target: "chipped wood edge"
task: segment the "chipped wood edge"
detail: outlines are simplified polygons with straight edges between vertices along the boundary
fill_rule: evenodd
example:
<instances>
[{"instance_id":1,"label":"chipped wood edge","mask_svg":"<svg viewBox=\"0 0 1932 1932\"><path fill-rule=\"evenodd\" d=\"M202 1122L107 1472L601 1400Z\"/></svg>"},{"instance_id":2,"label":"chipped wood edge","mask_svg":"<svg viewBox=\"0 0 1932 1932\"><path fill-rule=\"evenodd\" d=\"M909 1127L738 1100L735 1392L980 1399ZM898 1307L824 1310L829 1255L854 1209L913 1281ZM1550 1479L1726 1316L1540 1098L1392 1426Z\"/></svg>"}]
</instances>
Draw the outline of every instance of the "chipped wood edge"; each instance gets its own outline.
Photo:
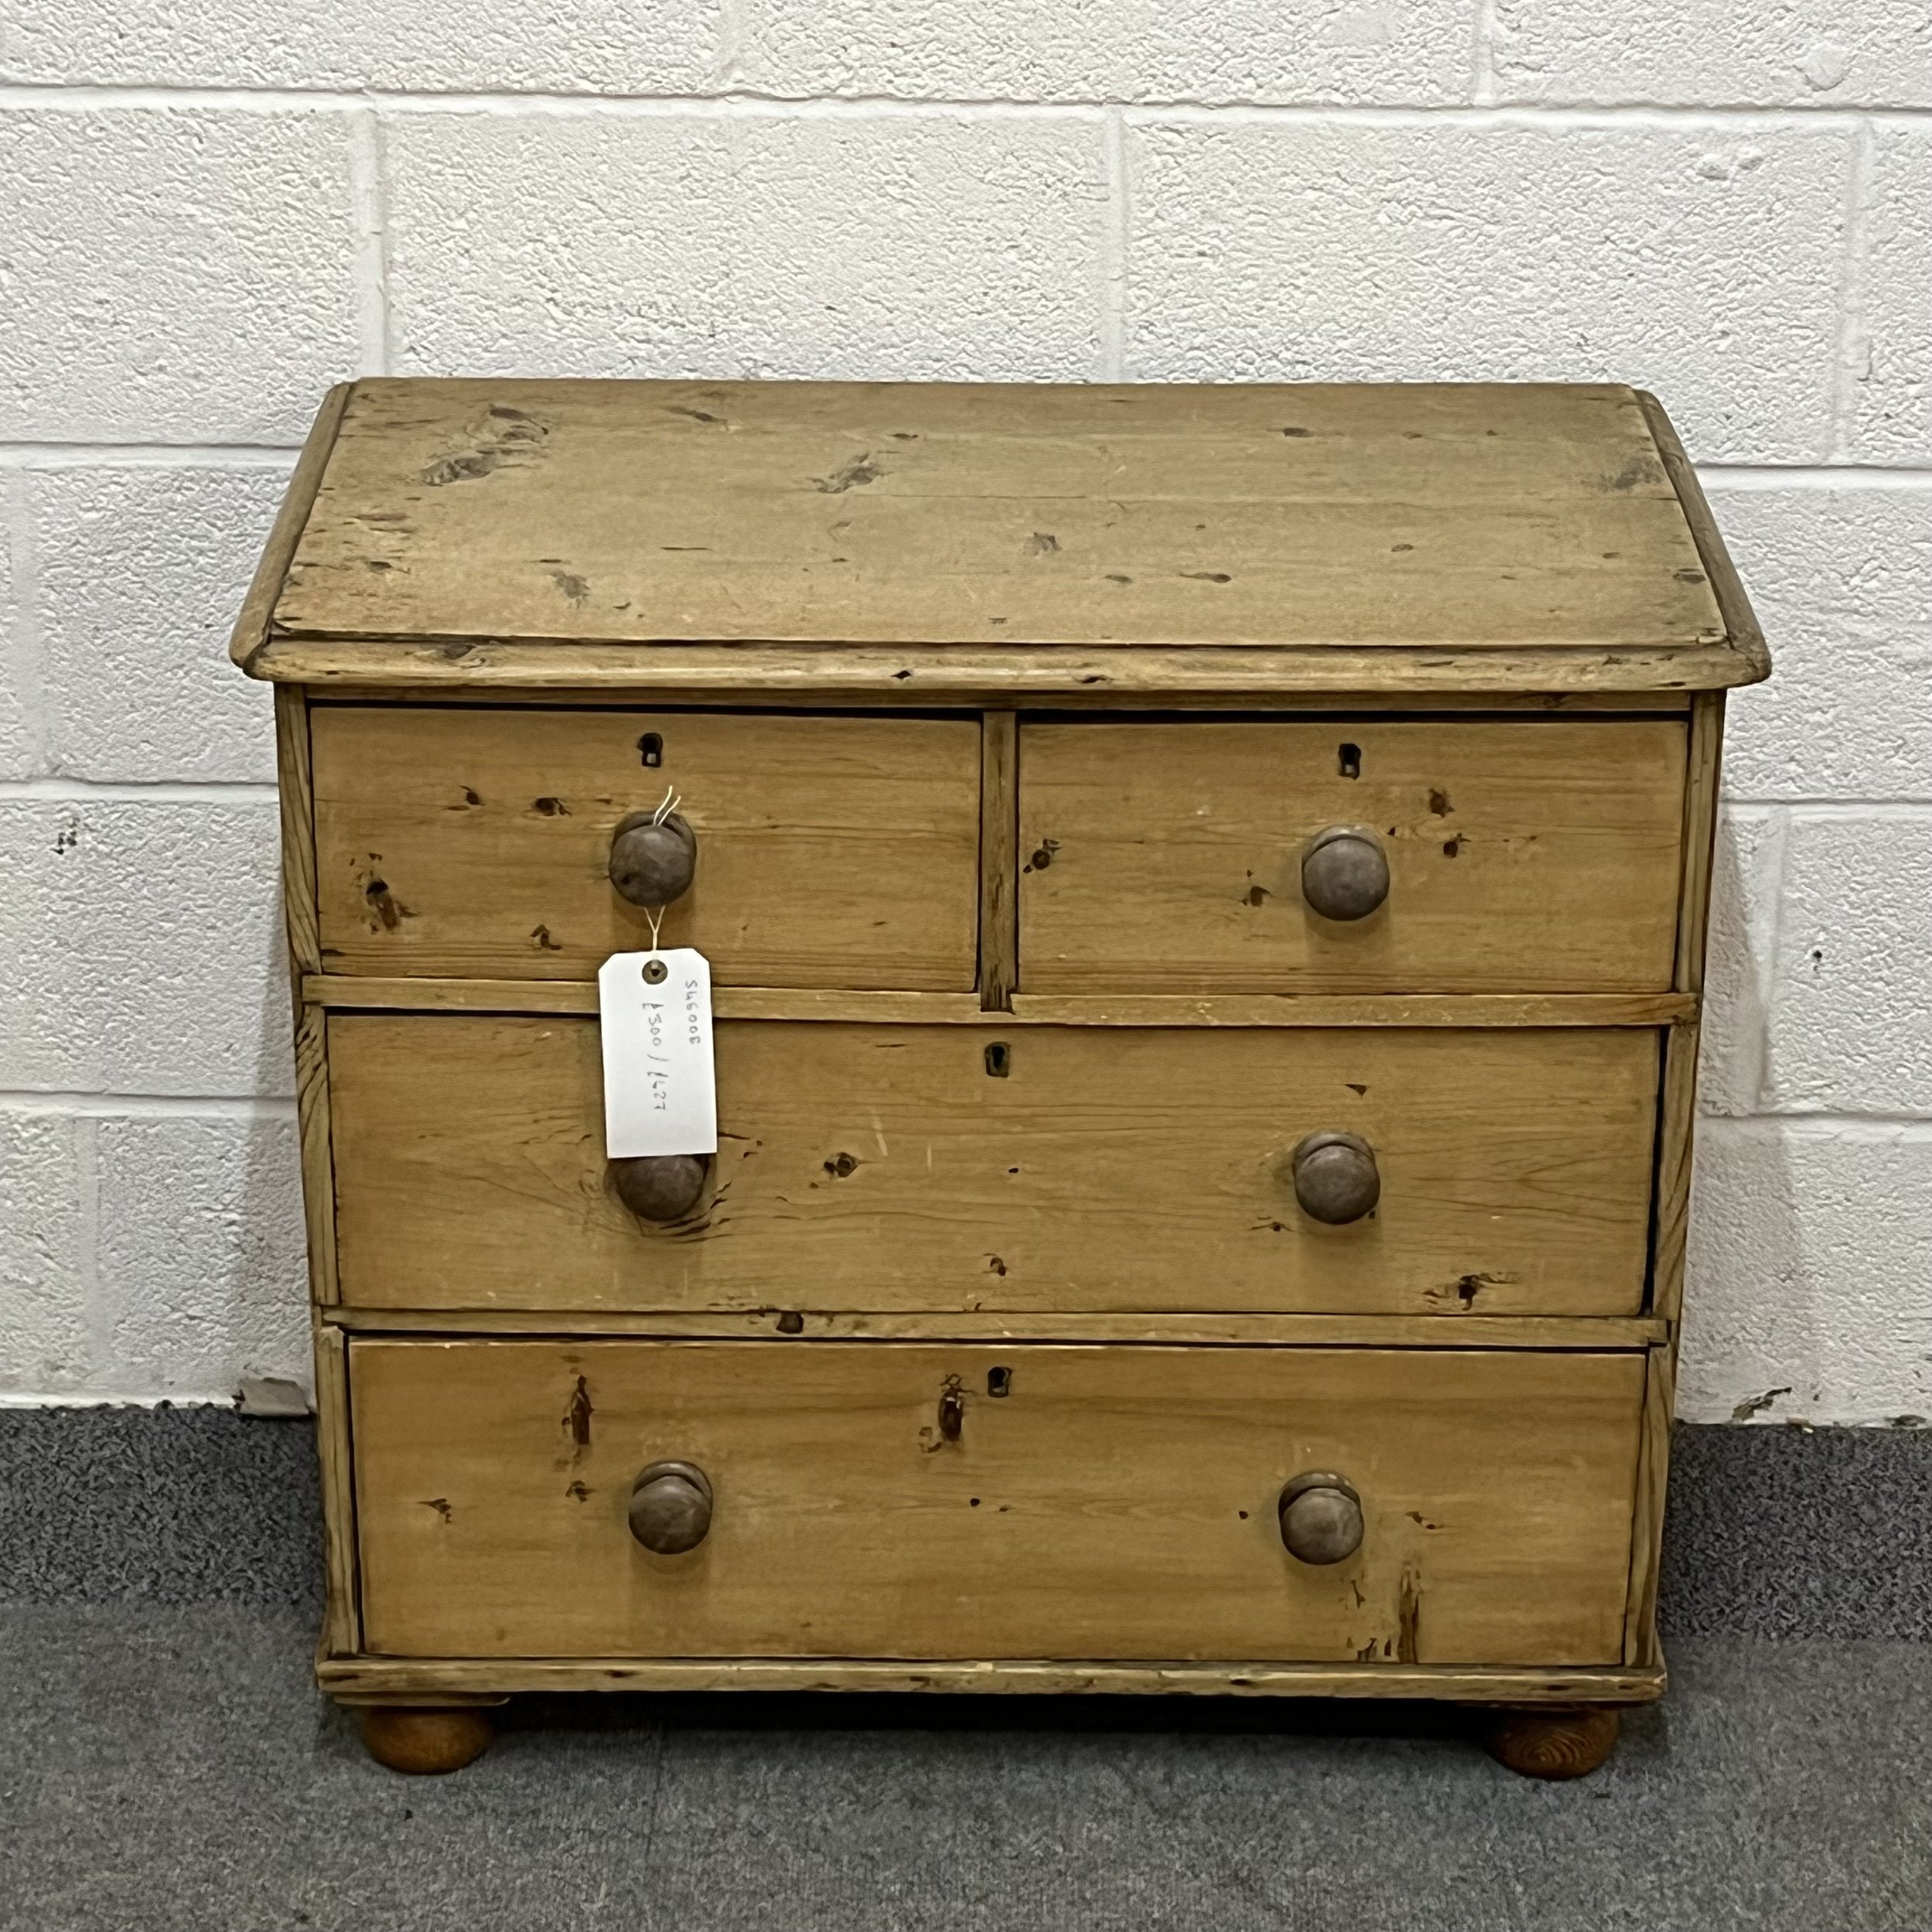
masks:
<instances>
[{"instance_id":1,"label":"chipped wood edge","mask_svg":"<svg viewBox=\"0 0 1932 1932\"><path fill-rule=\"evenodd\" d=\"M1278 1028L1645 1028L1683 1026L1696 1019L1699 1002L1692 995L1013 995L1011 1011L986 1011L978 995L720 987L714 993L714 1013L719 1020L815 1021L929 1025ZM304 1001L334 1010L594 1015L598 1009L597 986L592 981L468 980L336 975L308 975L301 983Z\"/></svg>"},{"instance_id":2,"label":"chipped wood edge","mask_svg":"<svg viewBox=\"0 0 1932 1932\"><path fill-rule=\"evenodd\" d=\"M1258 706L1276 722L1304 713L1326 719L1339 713L1359 713L1366 716L1405 716L1413 713L1455 716L1651 717L1687 713L1695 692L1638 689L1620 692L1523 691L1410 692L1387 689L1269 694ZM501 685L478 689L442 685L427 695L406 686L349 682L330 685L325 702L395 706L430 702L438 706L516 707L545 706L616 710L643 708L651 702L652 687L643 683L632 696L621 690ZM865 709L934 709L930 695L904 700L896 692L868 694L859 701ZM1163 693L1151 707L1164 711L1191 709L1228 709L1227 700L1217 696L1202 698L1192 707L1184 692ZM760 695L760 708L780 709L823 704L822 693L778 692ZM679 702L731 708L736 686L711 695L680 693ZM1133 708L1114 698L1099 698L1094 703L1105 709Z\"/></svg>"},{"instance_id":3,"label":"chipped wood edge","mask_svg":"<svg viewBox=\"0 0 1932 1932\"><path fill-rule=\"evenodd\" d=\"M1688 1022L1665 1036L1657 1139L1651 1296L1651 1310L1675 1327L1681 1312L1695 1130L1699 1028ZM1696 700L1689 726L1675 982L1685 997L1702 1000L1715 840L1719 805L1724 700L1721 694L1705 694Z\"/></svg>"},{"instance_id":4,"label":"chipped wood edge","mask_svg":"<svg viewBox=\"0 0 1932 1932\"><path fill-rule=\"evenodd\" d=\"M1650 1305L1651 1311L1670 1324L1673 1336L1681 1312L1694 1145L1700 1029L1692 1019L1665 1036L1656 1143ZM1702 694L1695 702L1690 723L1682 845L1682 855L1674 980L1684 997L1702 1002L1716 832L1719 816L1724 701L1721 694Z\"/></svg>"},{"instance_id":5,"label":"chipped wood edge","mask_svg":"<svg viewBox=\"0 0 1932 1932\"><path fill-rule=\"evenodd\" d=\"M332 386L324 398L304 444L231 633L230 658L249 675L268 676L260 664L270 641L274 614L288 569L301 539L355 385L352 382Z\"/></svg>"},{"instance_id":6,"label":"chipped wood edge","mask_svg":"<svg viewBox=\"0 0 1932 1932\"><path fill-rule=\"evenodd\" d=\"M1661 1571L1661 1544L1666 1502L1674 1397L1674 1344L1666 1342L1651 1349L1648 1354L1632 1521L1631 1561L1624 1632L1624 1655L1627 1664L1635 1668L1661 1668L1662 1655L1656 1621Z\"/></svg>"},{"instance_id":7,"label":"chipped wood edge","mask_svg":"<svg viewBox=\"0 0 1932 1932\"><path fill-rule=\"evenodd\" d=\"M1301 1698L1427 1699L1479 1704L1644 1703L1661 1697L1667 1682L1662 1668L1616 1665L1536 1668L1255 1662L1136 1662L1033 1660L946 1661L794 1658L401 1658L361 1656L324 1659L317 1672L324 1691L346 1701L451 1692L496 1695L557 1691L858 1691L1049 1694L1194 1695Z\"/></svg>"},{"instance_id":8,"label":"chipped wood edge","mask_svg":"<svg viewBox=\"0 0 1932 1932\"><path fill-rule=\"evenodd\" d=\"M1018 904L1019 736L1017 714L1011 709L993 709L983 713L981 727L979 976L980 1004L987 1012L998 1013L1010 1010L1019 971Z\"/></svg>"},{"instance_id":9,"label":"chipped wood edge","mask_svg":"<svg viewBox=\"0 0 1932 1932\"><path fill-rule=\"evenodd\" d=\"M1665 1037L1658 1122L1650 1311L1675 1328L1681 1311L1694 1152L1696 1088L1700 1029L1689 1025L1674 1030Z\"/></svg>"},{"instance_id":10,"label":"chipped wood edge","mask_svg":"<svg viewBox=\"0 0 1932 1932\"><path fill-rule=\"evenodd\" d=\"M323 1318L352 1332L483 1336L566 1335L668 1340L1012 1342L1178 1346L1505 1349L1600 1352L1646 1348L1666 1337L1667 1324L1653 1317L1424 1315L1366 1315L1202 1311L1146 1312L932 1311L808 1311L769 1308L742 1311L600 1311L505 1309L407 1309L336 1305Z\"/></svg>"},{"instance_id":11,"label":"chipped wood edge","mask_svg":"<svg viewBox=\"0 0 1932 1932\"><path fill-rule=\"evenodd\" d=\"M284 927L298 1007L301 1001L301 977L321 971L311 743L305 692L301 686L277 685L274 692L277 781L280 799L281 879Z\"/></svg>"},{"instance_id":12,"label":"chipped wood edge","mask_svg":"<svg viewBox=\"0 0 1932 1932\"><path fill-rule=\"evenodd\" d=\"M325 1009L309 1004L303 1008L297 1029L295 1053L299 1148L311 1298L318 1308L332 1307L339 1298L336 1255L332 1127L327 1055L327 1016Z\"/></svg>"},{"instance_id":13,"label":"chipped wood edge","mask_svg":"<svg viewBox=\"0 0 1932 1932\"><path fill-rule=\"evenodd\" d=\"M1712 513L1695 470L1660 400L1648 391L1636 391L1635 395L1667 474L1675 492L1728 633L1729 647L1736 655L1743 675L1712 682L1733 685L1754 683L1768 677L1771 668L1769 650L1753 608Z\"/></svg>"},{"instance_id":14,"label":"chipped wood edge","mask_svg":"<svg viewBox=\"0 0 1932 1932\"><path fill-rule=\"evenodd\" d=\"M1689 1022L1665 1034L1658 1119L1649 1308L1666 1331L1648 1355L1632 1522L1631 1567L1624 1634L1625 1660L1637 1666L1662 1664L1656 1616L1674 1401L1675 1360L1684 1285L1694 1151L1700 1028ZM1700 998L1703 985L1714 845L1719 802L1724 699L1721 693L1704 693L1694 699L1689 724L1675 984L1689 997Z\"/></svg>"},{"instance_id":15,"label":"chipped wood edge","mask_svg":"<svg viewBox=\"0 0 1932 1932\"><path fill-rule=\"evenodd\" d=\"M311 975L303 981L304 996L314 1003L339 1010L595 1015L600 1009L595 981L471 980L336 975ZM713 990L713 1014L717 1019L848 1022L861 1023L993 1024L1008 1017L985 1012L978 994L719 987Z\"/></svg>"},{"instance_id":16,"label":"chipped wood edge","mask_svg":"<svg viewBox=\"0 0 1932 1932\"><path fill-rule=\"evenodd\" d=\"M1059 1026L1288 1028L1648 1028L1682 1024L1696 1016L1696 1000L1682 994L1651 995L1019 995L1014 1000L1013 1018L1027 1023Z\"/></svg>"},{"instance_id":17,"label":"chipped wood edge","mask_svg":"<svg viewBox=\"0 0 1932 1932\"><path fill-rule=\"evenodd\" d=\"M1702 693L1693 700L1688 736L1686 781L1681 844L1682 852L1679 921L1673 983L1679 990L1694 995L1702 992L1714 848L1719 807L1725 701L1723 693Z\"/></svg>"},{"instance_id":18,"label":"chipped wood edge","mask_svg":"<svg viewBox=\"0 0 1932 1932\"><path fill-rule=\"evenodd\" d=\"M1325 692L1489 693L1549 696L1572 692L1664 695L1754 682L1764 672L1731 645L1462 649L1340 645L1212 647L1018 645L995 652L964 644L888 648L833 644L582 644L498 640L301 639L274 637L247 660L250 674L278 681L437 692L452 688L513 687L647 693L656 702L733 703L796 694L812 702L869 699L927 706L1012 701L1115 708L1137 699L1199 709L1274 706Z\"/></svg>"},{"instance_id":19,"label":"chipped wood edge","mask_svg":"<svg viewBox=\"0 0 1932 1932\"><path fill-rule=\"evenodd\" d=\"M346 1335L341 1329L318 1321L314 1331L318 1444L325 1517L325 1553L327 1594L323 1645L325 1653L336 1656L353 1655L360 1647L359 1597Z\"/></svg>"}]
</instances>

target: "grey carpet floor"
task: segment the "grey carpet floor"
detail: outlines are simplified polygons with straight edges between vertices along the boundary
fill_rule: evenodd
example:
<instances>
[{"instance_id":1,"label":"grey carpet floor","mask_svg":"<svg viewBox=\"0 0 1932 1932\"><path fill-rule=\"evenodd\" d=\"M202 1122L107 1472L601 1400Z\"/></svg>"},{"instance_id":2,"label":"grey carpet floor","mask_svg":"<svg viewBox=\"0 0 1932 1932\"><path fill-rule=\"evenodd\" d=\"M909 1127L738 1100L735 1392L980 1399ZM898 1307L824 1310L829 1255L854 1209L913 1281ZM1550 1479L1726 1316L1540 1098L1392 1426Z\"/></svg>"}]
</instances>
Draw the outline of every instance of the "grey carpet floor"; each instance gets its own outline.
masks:
<instances>
[{"instance_id":1,"label":"grey carpet floor","mask_svg":"<svg viewBox=\"0 0 1932 1932\"><path fill-rule=\"evenodd\" d=\"M378 1770L308 1679L315 1606L305 1430L192 1413L114 1420L0 1417L0 1923L7 1932L1097 1932L1150 1927L1206 1932L1927 1932L1932 1903L1932 1437L1681 1430L1665 1606L1675 1685L1664 1705L1637 1713L1604 1771L1569 1786L1516 1780L1481 1754L1458 1713L1436 1708L870 1698L535 1699L512 1706L494 1750L455 1778L405 1781Z\"/></svg>"}]
</instances>

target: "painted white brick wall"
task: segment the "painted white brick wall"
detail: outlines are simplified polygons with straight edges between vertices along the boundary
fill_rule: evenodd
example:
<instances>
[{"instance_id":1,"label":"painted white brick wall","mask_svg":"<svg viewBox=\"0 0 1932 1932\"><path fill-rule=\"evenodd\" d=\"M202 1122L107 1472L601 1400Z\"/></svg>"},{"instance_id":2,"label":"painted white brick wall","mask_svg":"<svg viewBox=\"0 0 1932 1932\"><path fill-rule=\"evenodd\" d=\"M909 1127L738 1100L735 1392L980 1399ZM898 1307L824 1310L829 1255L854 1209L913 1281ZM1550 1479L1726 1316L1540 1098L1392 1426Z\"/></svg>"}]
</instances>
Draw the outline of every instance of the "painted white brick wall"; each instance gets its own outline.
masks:
<instances>
[{"instance_id":1,"label":"painted white brick wall","mask_svg":"<svg viewBox=\"0 0 1932 1932\"><path fill-rule=\"evenodd\" d=\"M1932 14L1909 0L1071 0L1047 11L1012 0L505 0L483 15L401 0L12 0L0 36L0 1400L226 1399L243 1374L307 1375L266 696L226 668L220 641L308 415L327 383L376 372L1176 379L1534 376L1634 379L1658 389L1683 428L1774 640L1779 678L1735 702L1719 858L1683 1412L1696 1418L1876 1422L1932 1414Z\"/></svg>"}]
</instances>

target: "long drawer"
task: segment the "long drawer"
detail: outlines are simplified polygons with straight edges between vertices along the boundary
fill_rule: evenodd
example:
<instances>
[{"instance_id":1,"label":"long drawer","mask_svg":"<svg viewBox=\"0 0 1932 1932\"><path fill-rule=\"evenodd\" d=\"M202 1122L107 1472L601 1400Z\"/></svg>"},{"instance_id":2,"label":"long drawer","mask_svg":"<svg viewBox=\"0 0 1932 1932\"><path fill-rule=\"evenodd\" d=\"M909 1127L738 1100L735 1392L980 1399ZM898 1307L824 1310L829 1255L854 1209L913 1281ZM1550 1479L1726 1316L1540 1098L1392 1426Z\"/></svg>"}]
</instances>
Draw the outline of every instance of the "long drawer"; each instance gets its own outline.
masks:
<instances>
[{"instance_id":1,"label":"long drawer","mask_svg":"<svg viewBox=\"0 0 1932 1932\"><path fill-rule=\"evenodd\" d=\"M1332 722L1025 724L1020 736L1020 987L1030 992L1145 991L1230 992L1593 992L1659 990L1672 984L1686 743L1681 721ZM1345 835L1318 864L1343 859L1342 901L1328 900L1303 862L1323 834Z\"/></svg>"},{"instance_id":2,"label":"long drawer","mask_svg":"<svg viewBox=\"0 0 1932 1932\"><path fill-rule=\"evenodd\" d=\"M613 838L624 819L673 802L696 837L695 880L662 910L662 943L704 950L722 985L968 991L977 975L980 734L975 723L946 719L320 706L311 714L318 910L323 964L335 974L586 980L610 953L649 943L648 912L621 896L610 876Z\"/></svg>"},{"instance_id":3,"label":"long drawer","mask_svg":"<svg viewBox=\"0 0 1932 1932\"><path fill-rule=\"evenodd\" d=\"M1644 1362L1639 1354L798 1343L355 1341L349 1361L366 1648L392 1655L1393 1659L1427 1664L1585 1665L1621 1658ZM665 1461L706 1508L670 1514L683 1549L648 1549L630 1527L638 1477ZM1355 1498L1354 1522L1283 1526L1283 1492L1310 1476Z\"/></svg>"},{"instance_id":4,"label":"long drawer","mask_svg":"<svg viewBox=\"0 0 1932 1932\"><path fill-rule=\"evenodd\" d=\"M345 1301L390 1308L1149 1310L1617 1315L1636 1312L1643 1297L1658 1064L1657 1036L1643 1030L1098 1029L726 1022L716 1032L722 1147L696 1209L667 1226L640 1221L617 1199L604 1155L597 1026L589 1018L335 1015L328 1022L338 1276ZM1321 1134L1352 1137L1332 1160L1372 1165L1379 1197L1355 1219L1327 1223L1304 1208L1299 1155Z\"/></svg>"}]
</instances>

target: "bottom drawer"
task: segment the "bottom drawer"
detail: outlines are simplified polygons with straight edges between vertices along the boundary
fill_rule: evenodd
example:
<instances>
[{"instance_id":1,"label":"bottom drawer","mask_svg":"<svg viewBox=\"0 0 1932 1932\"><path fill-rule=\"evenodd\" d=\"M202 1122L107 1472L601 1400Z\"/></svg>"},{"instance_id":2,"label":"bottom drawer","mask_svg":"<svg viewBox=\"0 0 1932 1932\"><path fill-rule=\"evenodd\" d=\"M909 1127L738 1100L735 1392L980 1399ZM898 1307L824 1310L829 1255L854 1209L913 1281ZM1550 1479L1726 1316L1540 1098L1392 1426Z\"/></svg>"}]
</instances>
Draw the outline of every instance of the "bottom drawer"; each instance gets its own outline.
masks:
<instances>
[{"instance_id":1,"label":"bottom drawer","mask_svg":"<svg viewBox=\"0 0 1932 1932\"><path fill-rule=\"evenodd\" d=\"M1427 1664L1582 1665L1621 1661L1644 1362L1640 1354L1284 1348L354 1339L350 1383L366 1650L401 1656L800 1656L1330 1661L1387 1658ZM1316 1564L1289 1553L1277 1507L1284 1485L1307 1472L1338 1474L1360 1500L1360 1546L1341 1560ZM665 1459L696 1467L710 1495L708 1528L682 1554L654 1554L631 1531L633 1486L645 1467ZM674 1478L646 1529L702 1525L699 1484Z\"/></svg>"}]
</instances>

